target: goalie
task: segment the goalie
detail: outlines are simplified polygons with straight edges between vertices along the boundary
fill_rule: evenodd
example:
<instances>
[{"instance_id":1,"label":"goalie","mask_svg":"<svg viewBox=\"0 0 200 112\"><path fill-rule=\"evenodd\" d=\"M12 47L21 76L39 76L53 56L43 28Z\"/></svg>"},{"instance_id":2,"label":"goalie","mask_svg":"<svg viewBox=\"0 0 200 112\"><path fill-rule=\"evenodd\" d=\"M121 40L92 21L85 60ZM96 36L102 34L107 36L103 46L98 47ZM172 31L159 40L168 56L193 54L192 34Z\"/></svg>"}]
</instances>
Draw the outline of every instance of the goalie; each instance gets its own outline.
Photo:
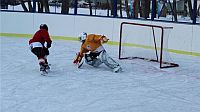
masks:
<instances>
[{"instance_id":1,"label":"goalie","mask_svg":"<svg viewBox=\"0 0 200 112\"><path fill-rule=\"evenodd\" d=\"M85 58L85 62L90 65L94 67L97 67L103 63L110 68L116 73L121 71L122 69L119 64L108 55L106 51L102 45L104 43L108 42L109 39L106 36L102 35L91 34L87 35L87 33L82 33L79 37L79 38L82 43L80 51L77 55L73 62L74 64L78 64L80 68L80 66L82 66L84 60L82 60L83 56Z\"/></svg>"}]
</instances>

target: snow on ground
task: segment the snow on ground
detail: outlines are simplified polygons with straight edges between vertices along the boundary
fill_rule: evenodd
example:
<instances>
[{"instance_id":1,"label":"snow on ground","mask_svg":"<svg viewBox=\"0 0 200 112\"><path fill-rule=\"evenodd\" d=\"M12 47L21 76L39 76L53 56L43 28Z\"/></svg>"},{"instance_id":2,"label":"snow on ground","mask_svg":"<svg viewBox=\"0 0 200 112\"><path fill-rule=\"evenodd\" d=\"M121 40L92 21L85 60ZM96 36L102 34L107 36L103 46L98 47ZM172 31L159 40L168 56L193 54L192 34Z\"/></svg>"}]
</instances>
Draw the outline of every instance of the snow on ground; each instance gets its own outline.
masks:
<instances>
[{"instance_id":1,"label":"snow on ground","mask_svg":"<svg viewBox=\"0 0 200 112\"><path fill-rule=\"evenodd\" d=\"M159 70L153 63L137 60L131 61L117 60L118 48L119 47L115 46L104 45L110 55L121 64L124 72L120 73L112 73L110 69L103 65L98 68L94 68L84 64L82 69L77 69L72 62L76 52L79 51L80 43L75 41L62 41L55 40L50 51L49 61L52 65L51 68L52 70L49 74L49 76L41 76L39 73L39 68L36 57L29 51L27 38L23 38L1 37L1 72L0 76L1 82L1 112L200 112L200 58L191 56L179 55L177 54L175 58L176 61L181 67Z\"/></svg>"}]
</instances>

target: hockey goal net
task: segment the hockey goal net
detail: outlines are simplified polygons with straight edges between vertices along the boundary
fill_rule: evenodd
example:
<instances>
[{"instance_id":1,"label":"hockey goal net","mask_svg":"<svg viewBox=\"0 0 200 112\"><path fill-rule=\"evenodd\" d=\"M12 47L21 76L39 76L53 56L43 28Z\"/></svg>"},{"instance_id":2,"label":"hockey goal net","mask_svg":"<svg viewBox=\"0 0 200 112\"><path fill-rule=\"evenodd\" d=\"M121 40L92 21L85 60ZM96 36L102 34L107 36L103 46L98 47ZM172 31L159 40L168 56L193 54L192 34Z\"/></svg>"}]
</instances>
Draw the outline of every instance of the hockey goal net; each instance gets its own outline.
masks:
<instances>
[{"instance_id":1,"label":"hockey goal net","mask_svg":"<svg viewBox=\"0 0 200 112\"><path fill-rule=\"evenodd\" d=\"M170 55L169 49L168 46L168 42L170 35L170 33L173 28L174 27L165 27L156 25L144 24L134 23L126 22L122 22L121 24L120 31L119 50L119 59L141 59L146 60L151 62L155 62L159 63L159 67L161 68L178 67L179 65L173 62L172 58Z\"/></svg>"}]
</instances>

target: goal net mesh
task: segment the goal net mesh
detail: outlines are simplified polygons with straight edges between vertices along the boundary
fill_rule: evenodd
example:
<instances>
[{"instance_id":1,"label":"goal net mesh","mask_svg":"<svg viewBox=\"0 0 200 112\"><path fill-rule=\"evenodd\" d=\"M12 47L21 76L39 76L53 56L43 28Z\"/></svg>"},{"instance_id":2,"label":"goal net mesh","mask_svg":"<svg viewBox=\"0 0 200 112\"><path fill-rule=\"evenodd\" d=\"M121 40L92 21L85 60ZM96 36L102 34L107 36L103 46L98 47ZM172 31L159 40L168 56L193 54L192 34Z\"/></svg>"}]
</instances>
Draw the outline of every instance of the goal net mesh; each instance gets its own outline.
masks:
<instances>
[{"instance_id":1,"label":"goal net mesh","mask_svg":"<svg viewBox=\"0 0 200 112\"><path fill-rule=\"evenodd\" d=\"M163 27L161 26L144 24L132 23L123 22L121 25L120 29L120 33L119 52L119 59L141 59L153 62L158 62L161 69L162 68L173 67L177 67L178 65L179 64L175 64L170 55L168 47L168 42L170 35L170 33L173 28L171 27Z\"/></svg>"}]
</instances>

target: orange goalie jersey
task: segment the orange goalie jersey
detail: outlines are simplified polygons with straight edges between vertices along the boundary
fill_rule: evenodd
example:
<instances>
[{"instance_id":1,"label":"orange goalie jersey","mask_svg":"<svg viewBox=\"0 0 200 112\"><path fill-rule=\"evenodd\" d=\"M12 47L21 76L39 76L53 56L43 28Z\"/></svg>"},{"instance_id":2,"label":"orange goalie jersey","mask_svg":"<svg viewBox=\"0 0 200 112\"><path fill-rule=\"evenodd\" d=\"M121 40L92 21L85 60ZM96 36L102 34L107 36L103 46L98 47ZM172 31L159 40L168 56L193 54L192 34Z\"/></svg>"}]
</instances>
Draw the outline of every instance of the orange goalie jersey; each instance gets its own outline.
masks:
<instances>
[{"instance_id":1,"label":"orange goalie jersey","mask_svg":"<svg viewBox=\"0 0 200 112\"><path fill-rule=\"evenodd\" d=\"M81 42L83 42L81 46L80 52L77 54L76 58L75 58L73 63L77 64L78 63L82 60L82 57L84 57L84 53L86 53L90 51L94 53L98 53L104 50L105 50L103 46L102 47L102 43L106 43L109 39L107 39L107 37L103 35L101 35L89 34L84 41Z\"/></svg>"},{"instance_id":2,"label":"orange goalie jersey","mask_svg":"<svg viewBox=\"0 0 200 112\"><path fill-rule=\"evenodd\" d=\"M88 35L87 36L87 37L85 41L81 46L80 52L80 56L83 57L84 53L86 53L90 51L93 52L100 52L105 49L103 48L102 43L104 43L108 41L108 40L105 36L101 35L90 34Z\"/></svg>"},{"instance_id":3,"label":"orange goalie jersey","mask_svg":"<svg viewBox=\"0 0 200 112\"><path fill-rule=\"evenodd\" d=\"M103 63L108 67L114 72L117 73L121 71L122 69L118 63L108 55L102 44L108 42L109 38L108 40L107 37L103 35L99 35L91 34L87 35L87 33L83 32L79 37L79 38L82 43L81 47L80 52L77 53L76 57L73 62L74 64L79 65L76 67L81 68L84 62L87 62L85 63L94 67L97 67ZM83 56L85 58L82 60Z\"/></svg>"}]
</instances>

